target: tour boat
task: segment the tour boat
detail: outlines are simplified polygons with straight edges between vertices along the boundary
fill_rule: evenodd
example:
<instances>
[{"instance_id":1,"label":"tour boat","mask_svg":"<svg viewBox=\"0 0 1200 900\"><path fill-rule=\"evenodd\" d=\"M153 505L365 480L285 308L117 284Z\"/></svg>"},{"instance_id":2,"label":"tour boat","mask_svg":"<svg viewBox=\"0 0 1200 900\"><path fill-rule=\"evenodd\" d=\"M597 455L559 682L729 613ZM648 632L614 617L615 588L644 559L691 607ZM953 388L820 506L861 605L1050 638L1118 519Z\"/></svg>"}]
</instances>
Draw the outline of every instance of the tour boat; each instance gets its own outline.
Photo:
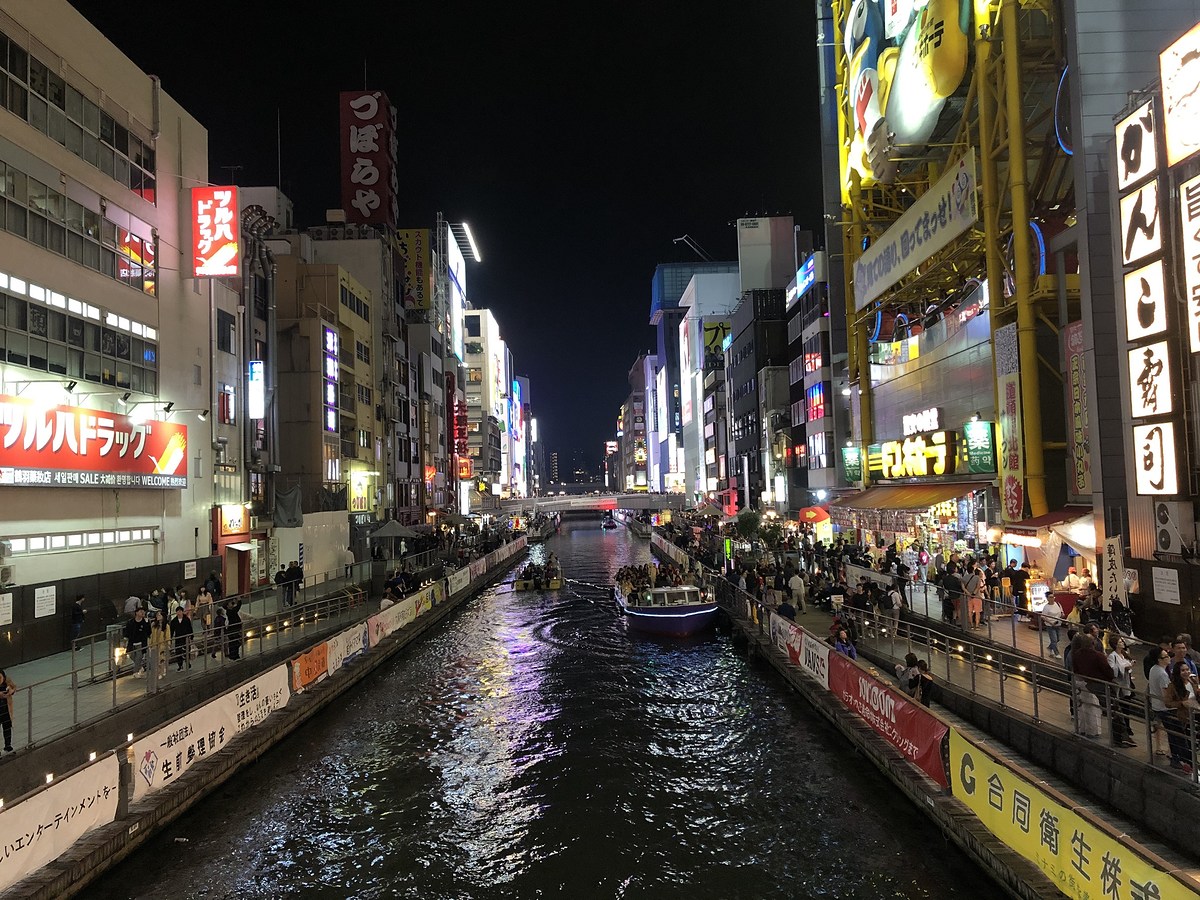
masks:
<instances>
[{"instance_id":1,"label":"tour boat","mask_svg":"<svg viewBox=\"0 0 1200 900\"><path fill-rule=\"evenodd\" d=\"M710 594L693 585L662 586L640 591L634 599L621 596L619 589L613 588L616 602L632 628L651 634L675 636L688 636L706 629L714 623L717 612L717 604Z\"/></svg>"},{"instance_id":2,"label":"tour boat","mask_svg":"<svg viewBox=\"0 0 1200 900\"><path fill-rule=\"evenodd\" d=\"M531 590L556 590L561 588L563 584L562 576L558 575L546 582L534 579L518 579L513 582L513 588L518 591Z\"/></svg>"},{"instance_id":3,"label":"tour boat","mask_svg":"<svg viewBox=\"0 0 1200 900\"><path fill-rule=\"evenodd\" d=\"M610 517L606 517L602 523L602 529L615 529L618 527L618 523L614 519Z\"/></svg>"}]
</instances>

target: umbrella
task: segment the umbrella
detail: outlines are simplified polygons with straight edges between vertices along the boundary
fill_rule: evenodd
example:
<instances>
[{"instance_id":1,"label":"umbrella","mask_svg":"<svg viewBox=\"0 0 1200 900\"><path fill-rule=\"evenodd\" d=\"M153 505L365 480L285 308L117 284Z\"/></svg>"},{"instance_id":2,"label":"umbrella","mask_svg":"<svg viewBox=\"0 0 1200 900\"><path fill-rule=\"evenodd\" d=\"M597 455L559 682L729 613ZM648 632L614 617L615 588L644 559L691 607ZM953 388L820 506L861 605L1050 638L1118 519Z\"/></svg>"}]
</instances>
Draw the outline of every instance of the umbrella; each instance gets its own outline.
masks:
<instances>
[{"instance_id":1,"label":"umbrella","mask_svg":"<svg viewBox=\"0 0 1200 900\"><path fill-rule=\"evenodd\" d=\"M815 523L825 521L831 518L827 510L820 507L807 507L798 511L798 518L800 522L809 523Z\"/></svg>"},{"instance_id":2,"label":"umbrella","mask_svg":"<svg viewBox=\"0 0 1200 900\"><path fill-rule=\"evenodd\" d=\"M418 535L414 530L394 520L391 520L368 536L370 541L379 538L414 538Z\"/></svg>"},{"instance_id":3,"label":"umbrella","mask_svg":"<svg viewBox=\"0 0 1200 900\"><path fill-rule=\"evenodd\" d=\"M724 514L724 509L712 503L706 503L691 511L691 512L702 517L722 517Z\"/></svg>"},{"instance_id":4,"label":"umbrella","mask_svg":"<svg viewBox=\"0 0 1200 900\"><path fill-rule=\"evenodd\" d=\"M456 526L467 524L470 520L468 517L456 512L452 512L445 515L442 520L446 524Z\"/></svg>"}]
</instances>

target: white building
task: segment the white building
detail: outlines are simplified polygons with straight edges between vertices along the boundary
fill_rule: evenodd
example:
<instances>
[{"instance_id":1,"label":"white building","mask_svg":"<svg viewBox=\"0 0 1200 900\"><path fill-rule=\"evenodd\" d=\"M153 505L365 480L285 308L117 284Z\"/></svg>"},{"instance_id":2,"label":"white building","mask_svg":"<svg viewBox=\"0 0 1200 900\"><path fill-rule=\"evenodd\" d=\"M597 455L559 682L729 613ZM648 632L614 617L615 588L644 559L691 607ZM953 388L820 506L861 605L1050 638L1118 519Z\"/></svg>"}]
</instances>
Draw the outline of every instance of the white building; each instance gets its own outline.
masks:
<instances>
[{"instance_id":1,"label":"white building","mask_svg":"<svg viewBox=\"0 0 1200 900\"><path fill-rule=\"evenodd\" d=\"M211 550L217 401L212 370L219 340L214 308L233 305L221 281L191 279L190 188L208 183L207 130L64 0L1 1L0 36L8 81L7 106L0 110L0 164L4 168L4 216L0 231L0 301L3 305L0 402L7 446L0 459L4 580L15 585L12 610L0 604L0 629L36 633L35 620L61 615L76 591L95 599L125 590L148 568L178 562L154 580L201 577ZM40 628L58 646L66 630Z\"/></svg>"}]
</instances>

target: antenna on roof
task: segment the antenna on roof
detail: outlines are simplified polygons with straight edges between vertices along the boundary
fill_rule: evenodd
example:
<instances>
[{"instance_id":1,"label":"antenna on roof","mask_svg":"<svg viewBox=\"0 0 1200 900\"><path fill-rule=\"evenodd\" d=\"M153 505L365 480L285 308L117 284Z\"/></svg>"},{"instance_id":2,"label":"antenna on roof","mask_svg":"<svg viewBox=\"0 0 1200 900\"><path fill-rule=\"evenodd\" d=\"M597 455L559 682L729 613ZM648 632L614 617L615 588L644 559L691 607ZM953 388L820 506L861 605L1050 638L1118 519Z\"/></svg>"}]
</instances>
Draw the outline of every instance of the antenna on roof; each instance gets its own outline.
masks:
<instances>
[{"instance_id":1,"label":"antenna on roof","mask_svg":"<svg viewBox=\"0 0 1200 900\"><path fill-rule=\"evenodd\" d=\"M687 233L683 236L673 239L673 243L677 244L682 242L692 249L701 259L707 262L713 262L712 257L693 239Z\"/></svg>"}]
</instances>

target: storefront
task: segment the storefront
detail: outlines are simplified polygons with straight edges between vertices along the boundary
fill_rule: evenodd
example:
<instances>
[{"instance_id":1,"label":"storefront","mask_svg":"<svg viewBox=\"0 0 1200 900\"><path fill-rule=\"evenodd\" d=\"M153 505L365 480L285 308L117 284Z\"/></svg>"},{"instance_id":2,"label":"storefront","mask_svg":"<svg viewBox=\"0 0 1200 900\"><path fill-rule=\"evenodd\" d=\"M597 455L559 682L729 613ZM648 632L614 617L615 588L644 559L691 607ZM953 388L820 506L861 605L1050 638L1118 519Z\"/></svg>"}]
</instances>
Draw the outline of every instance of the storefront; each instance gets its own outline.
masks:
<instances>
[{"instance_id":1,"label":"storefront","mask_svg":"<svg viewBox=\"0 0 1200 900\"><path fill-rule=\"evenodd\" d=\"M1029 594L1032 609L1037 613L1051 595L1056 595L1065 612L1070 612L1082 589L1065 583L1072 568L1082 582L1089 578L1098 584L1095 517L1091 506L1068 506L1049 514L1010 524L1001 529L995 527L989 531L989 538L1000 545L1001 560L1029 564L1031 575Z\"/></svg>"},{"instance_id":2,"label":"storefront","mask_svg":"<svg viewBox=\"0 0 1200 900\"><path fill-rule=\"evenodd\" d=\"M245 593L253 589L270 583L272 561L270 551L270 541L265 530L251 530L252 519L246 506L242 504L229 504L214 507L212 511L212 537L215 555L223 557L224 591L226 596Z\"/></svg>"},{"instance_id":3,"label":"storefront","mask_svg":"<svg viewBox=\"0 0 1200 900\"><path fill-rule=\"evenodd\" d=\"M883 547L896 543L900 551L919 544L933 551L972 550L981 545L979 534L988 510L994 508L997 501L995 488L988 482L963 482L877 485L855 494L838 498L830 504L829 513L834 524L841 533L868 546Z\"/></svg>"}]
</instances>

